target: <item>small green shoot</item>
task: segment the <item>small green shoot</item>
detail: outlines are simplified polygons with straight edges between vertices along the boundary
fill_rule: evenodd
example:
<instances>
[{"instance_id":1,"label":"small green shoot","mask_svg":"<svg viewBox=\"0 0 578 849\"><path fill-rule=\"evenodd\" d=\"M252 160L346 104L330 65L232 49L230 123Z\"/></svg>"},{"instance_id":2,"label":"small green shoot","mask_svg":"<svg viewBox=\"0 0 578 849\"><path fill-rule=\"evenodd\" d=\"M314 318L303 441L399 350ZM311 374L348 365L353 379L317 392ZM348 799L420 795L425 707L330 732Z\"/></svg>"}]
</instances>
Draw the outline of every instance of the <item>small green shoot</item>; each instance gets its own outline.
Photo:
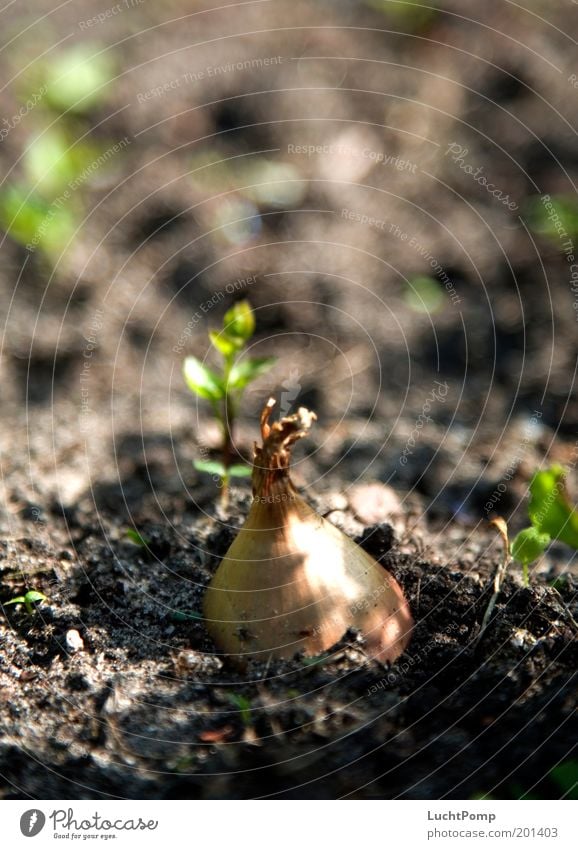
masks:
<instances>
[{"instance_id":1,"label":"small green shoot","mask_svg":"<svg viewBox=\"0 0 578 849\"><path fill-rule=\"evenodd\" d=\"M543 533L547 533L553 538L557 539L578 550L578 510L571 504L567 493L565 480L566 474L562 466L554 465L550 469L536 473L530 484L531 501L529 507L529 515L533 525Z\"/></svg>"},{"instance_id":2,"label":"small green shoot","mask_svg":"<svg viewBox=\"0 0 578 849\"><path fill-rule=\"evenodd\" d=\"M542 555L551 540L549 534L541 533L536 527L530 527L519 532L513 540L511 546L512 558L522 565L523 573L523 581L525 586L529 586L529 566Z\"/></svg>"},{"instance_id":3,"label":"small green shoot","mask_svg":"<svg viewBox=\"0 0 578 849\"><path fill-rule=\"evenodd\" d=\"M208 332L210 341L223 360L220 371L214 371L194 356L187 357L183 364L184 379L191 392L210 403L222 432L221 462L205 459L195 460L193 464L197 471L213 475L221 486L221 503L225 508L228 502L228 490L231 477L250 477L251 469L247 464L232 463L234 449L233 430L243 392L249 384L271 367L275 361L275 357L253 358L242 358L242 352L255 330L255 319L253 311L248 301L243 299L228 310L224 317L222 329Z\"/></svg>"},{"instance_id":4,"label":"small green shoot","mask_svg":"<svg viewBox=\"0 0 578 849\"><path fill-rule=\"evenodd\" d=\"M437 312L443 306L444 298L444 291L441 285L436 279L426 276L418 276L409 280L407 289L405 293L405 300L408 306L414 311L428 314Z\"/></svg>"},{"instance_id":5,"label":"small green shoot","mask_svg":"<svg viewBox=\"0 0 578 849\"><path fill-rule=\"evenodd\" d=\"M239 711L241 719L245 727L248 727L252 725L252 711L250 699L240 694L229 694L229 700Z\"/></svg>"},{"instance_id":6,"label":"small green shoot","mask_svg":"<svg viewBox=\"0 0 578 849\"><path fill-rule=\"evenodd\" d=\"M46 63L42 69L46 82L46 101L56 111L61 112L70 111L77 114L84 114L103 102L108 84L112 81L114 74L111 58L95 44L83 44L63 51Z\"/></svg>"},{"instance_id":7,"label":"small green shoot","mask_svg":"<svg viewBox=\"0 0 578 849\"><path fill-rule=\"evenodd\" d=\"M550 771L549 777L561 790L565 799L578 800L578 760L569 760L559 764Z\"/></svg>"},{"instance_id":8,"label":"small green shoot","mask_svg":"<svg viewBox=\"0 0 578 849\"><path fill-rule=\"evenodd\" d=\"M129 528L125 530L125 535L128 540L135 545L141 547L148 547L149 541L147 538L140 534L140 532L133 528Z\"/></svg>"},{"instance_id":9,"label":"small green shoot","mask_svg":"<svg viewBox=\"0 0 578 849\"><path fill-rule=\"evenodd\" d=\"M439 14L440 10L425 3L405 2L405 0L369 0L364 0L366 5L375 10L383 13L398 26L412 33L422 32L434 23Z\"/></svg>"},{"instance_id":10,"label":"small green shoot","mask_svg":"<svg viewBox=\"0 0 578 849\"><path fill-rule=\"evenodd\" d=\"M546 204L547 197L537 196L532 197L525 203L525 212L529 227L535 233L545 236L556 243L561 243L561 233L565 233L570 237L578 236L578 203L574 195L553 195Z\"/></svg>"},{"instance_id":11,"label":"small green shoot","mask_svg":"<svg viewBox=\"0 0 578 849\"><path fill-rule=\"evenodd\" d=\"M512 557L522 565L524 572L524 583L528 585L528 568L545 550L553 538L557 539L578 550L578 510L571 504L566 489L566 473L562 466L555 465L548 469L538 472L534 475L530 484L530 502L528 510L532 526L521 531L512 542Z\"/></svg>"},{"instance_id":12,"label":"small green shoot","mask_svg":"<svg viewBox=\"0 0 578 849\"><path fill-rule=\"evenodd\" d=\"M23 186L8 186L0 194L0 226L18 242L32 250L37 246L48 256L55 259L72 236L76 226L72 210L58 204L51 204Z\"/></svg>"},{"instance_id":13,"label":"small green shoot","mask_svg":"<svg viewBox=\"0 0 578 849\"><path fill-rule=\"evenodd\" d=\"M39 591L30 590L24 595L18 596L6 602L5 605L9 605L24 604L28 615L32 616L35 610L35 605L40 602L47 600L47 597Z\"/></svg>"},{"instance_id":14,"label":"small green shoot","mask_svg":"<svg viewBox=\"0 0 578 849\"><path fill-rule=\"evenodd\" d=\"M63 192L67 195L66 190L72 185L88 181L90 176L90 167L102 151L96 145L78 141L73 134L61 129L50 128L38 135L29 142L24 152L23 165L30 185L34 186L35 191L51 200Z\"/></svg>"},{"instance_id":15,"label":"small green shoot","mask_svg":"<svg viewBox=\"0 0 578 849\"><path fill-rule=\"evenodd\" d=\"M19 95L34 111L30 134L24 145L21 170L17 181L4 186L0 192L0 226L15 240L32 252L37 251L53 265L74 234L84 215L83 193L79 189L92 181L93 173L108 163L108 155L100 143L87 139L86 115L91 109L103 103L108 85L113 78L114 72L110 57L96 44L85 44L62 51L33 63L21 80ZM54 122L57 113L58 127Z\"/></svg>"}]
</instances>

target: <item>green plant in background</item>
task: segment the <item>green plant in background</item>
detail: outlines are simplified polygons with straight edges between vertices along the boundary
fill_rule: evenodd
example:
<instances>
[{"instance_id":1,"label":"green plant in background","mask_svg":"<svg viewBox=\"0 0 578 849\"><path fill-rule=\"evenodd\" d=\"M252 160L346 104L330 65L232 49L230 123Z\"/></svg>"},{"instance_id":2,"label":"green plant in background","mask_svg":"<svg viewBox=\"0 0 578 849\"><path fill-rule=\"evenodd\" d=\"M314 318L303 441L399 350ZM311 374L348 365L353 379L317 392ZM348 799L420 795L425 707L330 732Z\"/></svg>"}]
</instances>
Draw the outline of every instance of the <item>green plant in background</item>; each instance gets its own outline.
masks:
<instances>
[{"instance_id":1,"label":"green plant in background","mask_svg":"<svg viewBox=\"0 0 578 849\"><path fill-rule=\"evenodd\" d=\"M229 484L232 477L246 477L251 475L251 467L243 463L233 463L234 450L233 431L243 393L248 385L272 366L275 361L275 357L254 358L242 357L243 350L255 332L255 319L253 311L248 301L243 299L226 312L221 330L209 332L210 342L222 358L221 371L214 371L194 356L187 357L183 364L184 379L190 391L199 397L209 401L222 432L221 461L203 459L193 461L196 470L216 476L221 488L221 503L227 505Z\"/></svg>"},{"instance_id":2,"label":"green plant in background","mask_svg":"<svg viewBox=\"0 0 578 849\"><path fill-rule=\"evenodd\" d=\"M538 472L534 475L530 484L530 501L528 510L531 526L521 531L512 541L511 550L513 559L522 564L524 572L524 583L528 585L528 567L544 552L551 540L557 539L578 550L578 510L571 504L566 489L566 473L562 466L554 465L550 469Z\"/></svg>"},{"instance_id":3,"label":"green plant in background","mask_svg":"<svg viewBox=\"0 0 578 849\"><path fill-rule=\"evenodd\" d=\"M373 9L386 15L394 23L410 32L418 32L426 29L435 22L440 13L440 8L433 8L424 2L406 2L406 0L364 0L365 4ZM436 6L441 7L440 2Z\"/></svg>"},{"instance_id":4,"label":"green plant in background","mask_svg":"<svg viewBox=\"0 0 578 849\"><path fill-rule=\"evenodd\" d=\"M435 279L428 276L418 276L409 280L405 293L405 300L408 306L416 312L429 313L437 312L443 306L444 298L444 291L440 283Z\"/></svg>"},{"instance_id":5,"label":"green plant in background","mask_svg":"<svg viewBox=\"0 0 578 849\"><path fill-rule=\"evenodd\" d=\"M523 581L527 587L529 583L529 566L540 557L552 539L548 534L542 533L534 527L530 527L518 533L512 542L511 547L511 553L514 560L522 565L523 571Z\"/></svg>"},{"instance_id":6,"label":"green plant in background","mask_svg":"<svg viewBox=\"0 0 578 849\"><path fill-rule=\"evenodd\" d=\"M0 225L18 242L33 249L37 247L49 258L55 260L72 235L76 226L72 210L63 206L49 203L23 185L9 186L0 194Z\"/></svg>"},{"instance_id":7,"label":"green plant in background","mask_svg":"<svg viewBox=\"0 0 578 849\"><path fill-rule=\"evenodd\" d=\"M214 195L209 214L208 223L218 237L231 244L240 245L252 240L258 236L263 226L262 213L274 210L282 210L299 207L303 202L307 189L307 182L294 164L254 155L228 157L216 150L203 150L191 157L191 174L196 186L200 187Z\"/></svg>"},{"instance_id":8,"label":"green plant in background","mask_svg":"<svg viewBox=\"0 0 578 849\"><path fill-rule=\"evenodd\" d=\"M251 726L252 722L252 713L251 700L240 694L231 693L228 698L233 705L238 708L242 722L245 727Z\"/></svg>"},{"instance_id":9,"label":"green plant in background","mask_svg":"<svg viewBox=\"0 0 578 849\"><path fill-rule=\"evenodd\" d=\"M25 114L32 130L22 155L22 175L18 181L8 185L0 191L0 225L18 242L32 252L37 248L51 263L55 261L72 237L79 219L83 217L84 205L77 189L88 181L93 171L107 160L107 153L100 157L104 147L83 139L90 132L89 111L104 102L107 87L113 77L112 60L99 54L97 45L91 44L65 50L53 57L40 60L32 66L19 93L20 99L31 106Z\"/></svg>"},{"instance_id":10,"label":"green plant in background","mask_svg":"<svg viewBox=\"0 0 578 849\"><path fill-rule=\"evenodd\" d=\"M146 548L149 544L149 540L144 536L137 530L133 528L127 528L125 531L125 537L133 544L137 546Z\"/></svg>"},{"instance_id":11,"label":"green plant in background","mask_svg":"<svg viewBox=\"0 0 578 849\"><path fill-rule=\"evenodd\" d=\"M74 134L61 128L57 129L53 127L38 135L30 141L24 153L23 164L29 185L33 185L35 192L49 199L54 199L68 187L82 182L86 172L102 151L101 147L93 144L75 140Z\"/></svg>"},{"instance_id":12,"label":"green plant in background","mask_svg":"<svg viewBox=\"0 0 578 849\"><path fill-rule=\"evenodd\" d=\"M549 776L552 781L559 787L565 799L578 800L578 760L572 759L563 762L559 764L550 771Z\"/></svg>"},{"instance_id":13,"label":"green plant in background","mask_svg":"<svg viewBox=\"0 0 578 849\"><path fill-rule=\"evenodd\" d=\"M507 798L528 800L546 798L552 798L551 790L548 785L553 785L559 793L559 798L574 800L578 800L578 760L570 759L560 763L549 771L546 778L546 785L544 789L548 792L545 796L529 794L520 782L510 782L500 793L499 797L479 791L471 795L470 799L487 800L502 799Z\"/></svg>"},{"instance_id":14,"label":"green plant in background","mask_svg":"<svg viewBox=\"0 0 578 849\"><path fill-rule=\"evenodd\" d=\"M578 235L578 201L574 195L553 195L551 196L535 196L528 199L524 206L524 213L530 228L533 232L547 237L559 244L562 236L571 237Z\"/></svg>"},{"instance_id":15,"label":"green plant in background","mask_svg":"<svg viewBox=\"0 0 578 849\"><path fill-rule=\"evenodd\" d=\"M33 590L28 590L25 595L18 596L4 603L6 605L24 604L28 615L33 615L35 609L35 605L40 602L44 601L48 598L43 593Z\"/></svg>"},{"instance_id":16,"label":"green plant in background","mask_svg":"<svg viewBox=\"0 0 578 849\"><path fill-rule=\"evenodd\" d=\"M46 103L56 112L72 112L78 115L84 115L102 103L106 96L106 89L114 77L114 65L110 58L97 43L79 45L68 49L40 64L35 70L35 77L42 75L46 92Z\"/></svg>"}]
</instances>

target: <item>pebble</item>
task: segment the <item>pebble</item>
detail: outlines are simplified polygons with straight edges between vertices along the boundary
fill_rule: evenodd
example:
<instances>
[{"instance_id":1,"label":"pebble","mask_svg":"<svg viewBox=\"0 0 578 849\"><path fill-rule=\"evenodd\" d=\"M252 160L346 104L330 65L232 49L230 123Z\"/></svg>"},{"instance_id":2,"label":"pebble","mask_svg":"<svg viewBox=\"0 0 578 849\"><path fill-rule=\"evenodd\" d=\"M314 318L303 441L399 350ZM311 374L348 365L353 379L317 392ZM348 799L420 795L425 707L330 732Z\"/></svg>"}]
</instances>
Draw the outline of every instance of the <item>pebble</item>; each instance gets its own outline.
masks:
<instances>
[{"instance_id":1,"label":"pebble","mask_svg":"<svg viewBox=\"0 0 578 849\"><path fill-rule=\"evenodd\" d=\"M70 651L73 653L84 650L84 642L78 631L74 629L71 629L67 631L65 639L66 639L66 644Z\"/></svg>"},{"instance_id":2,"label":"pebble","mask_svg":"<svg viewBox=\"0 0 578 849\"><path fill-rule=\"evenodd\" d=\"M395 515L399 515L402 511L400 500L392 488L379 483L371 483L354 486L349 494L349 503L354 515L366 525L374 525L385 521Z\"/></svg>"}]
</instances>

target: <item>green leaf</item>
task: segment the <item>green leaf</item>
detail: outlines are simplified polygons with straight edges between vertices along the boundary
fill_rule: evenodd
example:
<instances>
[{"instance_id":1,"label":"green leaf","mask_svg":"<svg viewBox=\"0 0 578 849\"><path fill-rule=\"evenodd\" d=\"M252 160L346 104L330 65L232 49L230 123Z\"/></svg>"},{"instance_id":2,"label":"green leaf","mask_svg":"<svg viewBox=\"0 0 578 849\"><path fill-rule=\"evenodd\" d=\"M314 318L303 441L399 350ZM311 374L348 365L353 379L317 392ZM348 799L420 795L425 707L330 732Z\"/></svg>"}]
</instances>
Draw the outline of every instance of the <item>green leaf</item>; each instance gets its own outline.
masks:
<instances>
[{"instance_id":1,"label":"green leaf","mask_svg":"<svg viewBox=\"0 0 578 849\"><path fill-rule=\"evenodd\" d=\"M24 165L29 179L34 185L36 191L50 199L61 194L65 201L72 190L71 186L80 185L90 181L91 174L100 152L97 147L76 140L60 130L52 128L35 137L27 146L24 157Z\"/></svg>"},{"instance_id":2,"label":"green leaf","mask_svg":"<svg viewBox=\"0 0 578 849\"><path fill-rule=\"evenodd\" d=\"M235 363L229 375L228 389L242 389L259 376L269 370L276 361L276 357L266 357L262 358L247 358Z\"/></svg>"},{"instance_id":3,"label":"green leaf","mask_svg":"<svg viewBox=\"0 0 578 849\"><path fill-rule=\"evenodd\" d=\"M436 279L426 276L418 276L410 280L408 287L405 293L405 300L409 307L417 312L430 313L436 312L443 306L444 300L444 291L441 285Z\"/></svg>"},{"instance_id":4,"label":"green leaf","mask_svg":"<svg viewBox=\"0 0 578 849\"><path fill-rule=\"evenodd\" d=\"M249 477L252 473L252 468L244 464L235 464L226 469L222 463L218 461L206 460L194 460L193 465L195 469L201 472L222 477L228 476L235 477Z\"/></svg>"},{"instance_id":5,"label":"green leaf","mask_svg":"<svg viewBox=\"0 0 578 849\"><path fill-rule=\"evenodd\" d=\"M33 250L37 247L51 256L57 256L72 236L76 227L73 211L64 204L55 203L49 204L37 195L28 193L26 188L12 185L0 194L0 225L17 241Z\"/></svg>"},{"instance_id":6,"label":"green leaf","mask_svg":"<svg viewBox=\"0 0 578 849\"><path fill-rule=\"evenodd\" d=\"M546 533L541 533L536 527L530 527L519 532L512 542L511 547L512 557L526 567L539 558L550 542L550 536Z\"/></svg>"},{"instance_id":7,"label":"green leaf","mask_svg":"<svg viewBox=\"0 0 578 849\"><path fill-rule=\"evenodd\" d=\"M560 245L563 243L562 233L566 233L570 237L578 235L578 203L574 195L554 195L548 200L540 196L531 197L525 204L524 210L530 229L534 232L547 237ZM561 233L557 228L561 227Z\"/></svg>"},{"instance_id":8,"label":"green leaf","mask_svg":"<svg viewBox=\"0 0 578 849\"><path fill-rule=\"evenodd\" d=\"M29 603L33 603L46 600L47 597L42 593L37 591L31 591L33 590L27 592L25 596L25 600Z\"/></svg>"},{"instance_id":9,"label":"green leaf","mask_svg":"<svg viewBox=\"0 0 578 849\"><path fill-rule=\"evenodd\" d=\"M131 528L128 528L125 533L125 536L133 543L138 546L142 547L146 547L148 544L148 540L143 536L135 529Z\"/></svg>"},{"instance_id":10,"label":"green leaf","mask_svg":"<svg viewBox=\"0 0 578 849\"><path fill-rule=\"evenodd\" d=\"M183 374L188 387L194 394L211 401L218 401L224 397L225 391L221 380L219 376L193 356L189 356L184 360L183 367Z\"/></svg>"},{"instance_id":11,"label":"green leaf","mask_svg":"<svg viewBox=\"0 0 578 849\"><path fill-rule=\"evenodd\" d=\"M14 604L25 604L28 613L32 613L32 604L48 599L44 594L38 591L30 590L25 595L16 597L4 603L5 605Z\"/></svg>"},{"instance_id":12,"label":"green leaf","mask_svg":"<svg viewBox=\"0 0 578 849\"><path fill-rule=\"evenodd\" d=\"M530 484L531 498L529 508L529 515L533 525L541 532L561 541L578 550L578 511L571 505L566 491L565 480L565 472L562 466L554 465L550 469L536 473Z\"/></svg>"},{"instance_id":13,"label":"green leaf","mask_svg":"<svg viewBox=\"0 0 578 849\"><path fill-rule=\"evenodd\" d=\"M97 55L96 45L84 44L62 52L51 61L45 71L47 82L46 100L54 108L61 111L71 110L78 113L86 112L105 98L105 88L113 76L112 62L108 56L102 53Z\"/></svg>"},{"instance_id":14,"label":"green leaf","mask_svg":"<svg viewBox=\"0 0 578 849\"><path fill-rule=\"evenodd\" d=\"M550 772L549 776L560 788L563 792L566 799L578 800L578 760L569 760L555 766Z\"/></svg>"},{"instance_id":15,"label":"green leaf","mask_svg":"<svg viewBox=\"0 0 578 849\"><path fill-rule=\"evenodd\" d=\"M229 699L232 704L239 709L240 714L243 724L247 726L251 724L252 714L251 701L246 697L240 694L229 694Z\"/></svg>"},{"instance_id":16,"label":"green leaf","mask_svg":"<svg viewBox=\"0 0 578 849\"><path fill-rule=\"evenodd\" d=\"M252 467L248 465L244 464L235 464L230 466L228 470L228 474L232 477L247 477L251 476L252 472Z\"/></svg>"},{"instance_id":17,"label":"green leaf","mask_svg":"<svg viewBox=\"0 0 578 849\"><path fill-rule=\"evenodd\" d=\"M226 358L233 356L239 349L243 345L243 341L229 336L223 331L209 331L210 340L214 347Z\"/></svg>"},{"instance_id":18,"label":"green leaf","mask_svg":"<svg viewBox=\"0 0 578 849\"><path fill-rule=\"evenodd\" d=\"M413 33L422 31L432 25L439 14L439 10L431 7L426 3L405 2L405 0L398 0L394 3L389 2L389 0L364 0L365 4L378 11L384 13L399 26L403 26Z\"/></svg>"},{"instance_id":19,"label":"green leaf","mask_svg":"<svg viewBox=\"0 0 578 849\"><path fill-rule=\"evenodd\" d=\"M528 587L529 581L528 567L533 562L541 555L550 542L550 536L546 533L541 533L536 527L530 527L519 532L512 542L511 547L511 553L513 558L522 564L524 585Z\"/></svg>"},{"instance_id":20,"label":"green leaf","mask_svg":"<svg viewBox=\"0 0 578 849\"><path fill-rule=\"evenodd\" d=\"M243 343L252 337L255 330L255 319L253 311L248 301L244 300L237 303L225 314L223 324L223 329L226 335Z\"/></svg>"},{"instance_id":21,"label":"green leaf","mask_svg":"<svg viewBox=\"0 0 578 849\"><path fill-rule=\"evenodd\" d=\"M193 463L194 468L198 471L213 475L219 475L220 477L224 477L226 473L224 466L221 462L208 460L194 460Z\"/></svg>"}]
</instances>

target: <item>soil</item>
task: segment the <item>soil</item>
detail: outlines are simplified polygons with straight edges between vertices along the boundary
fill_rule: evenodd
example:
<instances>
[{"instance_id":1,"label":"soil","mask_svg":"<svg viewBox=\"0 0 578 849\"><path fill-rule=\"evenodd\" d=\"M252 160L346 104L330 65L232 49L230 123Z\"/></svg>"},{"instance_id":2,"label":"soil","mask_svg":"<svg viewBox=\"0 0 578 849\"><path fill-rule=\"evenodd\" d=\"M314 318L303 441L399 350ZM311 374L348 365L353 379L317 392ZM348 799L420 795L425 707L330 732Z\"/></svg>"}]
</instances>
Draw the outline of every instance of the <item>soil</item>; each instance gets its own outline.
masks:
<instances>
[{"instance_id":1,"label":"soil","mask_svg":"<svg viewBox=\"0 0 578 849\"><path fill-rule=\"evenodd\" d=\"M50 12L44 48L71 31L75 42L105 44L117 63L118 78L86 120L105 146L127 137L131 143L81 190L85 208L74 243L56 263L5 235L1 244L0 289L3 327L0 539L0 794L4 799L183 798L558 798L571 795L576 771L577 553L555 541L532 569L527 587L517 564L510 565L487 629L481 631L504 546L487 519L502 514L514 534L527 524L527 486L535 469L556 462L567 467L570 491L577 495L576 313L568 263L557 239L534 232L524 214L529 197L573 193L578 161L572 123L577 95L570 82L578 23L545 4L539 15L504 2L443 4L443 10L416 21L384 12L378 3L255 2L204 12L181 0L139 7L89 28L78 25L103 10L91 1L62 7L36 0L34 16ZM188 394L180 372L185 354L211 358L206 334L240 296L251 298L258 324L250 355L279 357L273 369L247 390L235 438L239 456L249 459L263 402L273 393L282 405L314 408L319 421L296 453L293 479L305 497L395 574L409 601L417 625L407 652L392 667L367 659L361 636L350 631L323 657L254 663L240 673L211 645L200 615L203 591L247 514L251 493L246 480L234 485L229 510L219 508L216 484L191 464L198 456L217 456L219 433L207 405ZM230 174L200 176L203 155L289 163L296 192L253 202L252 233L222 231L223 191L240 200ZM1 170L13 180L26 140L46 119L37 108L0 143ZM408 281L431 272L438 262L442 306L416 310ZM519 207L511 211L446 154L452 143ZM0 62L8 79L42 50L29 34ZM31 588L48 596L33 612L5 602ZM19 102L12 84L3 92L3 114L15 115ZM13 35L24 29L22 11L3 12ZM144 99L143 94L178 78L179 84ZM136 545L126 534L136 528L147 546Z\"/></svg>"}]
</instances>

